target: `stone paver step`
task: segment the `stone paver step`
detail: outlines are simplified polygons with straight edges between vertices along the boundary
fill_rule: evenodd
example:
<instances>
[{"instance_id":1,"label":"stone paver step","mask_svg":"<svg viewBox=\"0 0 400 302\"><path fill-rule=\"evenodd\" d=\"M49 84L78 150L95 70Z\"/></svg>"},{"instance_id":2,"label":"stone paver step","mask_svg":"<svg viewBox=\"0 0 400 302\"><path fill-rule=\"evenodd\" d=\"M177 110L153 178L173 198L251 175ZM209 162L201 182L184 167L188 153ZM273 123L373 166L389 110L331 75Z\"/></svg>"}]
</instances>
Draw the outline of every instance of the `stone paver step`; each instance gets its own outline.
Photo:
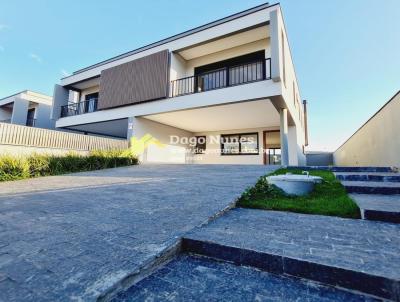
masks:
<instances>
[{"instance_id":1,"label":"stone paver step","mask_svg":"<svg viewBox=\"0 0 400 302\"><path fill-rule=\"evenodd\" d=\"M356 219L345 219L333 217L247 209L234 209L206 226L195 230L184 236L183 245L184 251L195 253L222 260L229 261L242 265L256 267L265 271L317 281L326 284L358 291L386 299L400 301L400 225Z\"/></svg>"},{"instance_id":2,"label":"stone paver step","mask_svg":"<svg viewBox=\"0 0 400 302\"><path fill-rule=\"evenodd\" d=\"M287 168L292 168L304 170L328 170L334 172L393 172L393 169L390 167L351 167L331 166L290 166Z\"/></svg>"},{"instance_id":3,"label":"stone paver step","mask_svg":"<svg viewBox=\"0 0 400 302\"><path fill-rule=\"evenodd\" d=\"M386 182L366 181L340 181L346 189L348 193L369 194L381 194L385 195L400 194L400 183L396 182Z\"/></svg>"},{"instance_id":4,"label":"stone paver step","mask_svg":"<svg viewBox=\"0 0 400 302\"><path fill-rule=\"evenodd\" d=\"M390 195L368 194L350 194L351 198L357 203L360 208L362 217L364 219L371 220L375 220L387 222L400 223L400 195Z\"/></svg>"},{"instance_id":5,"label":"stone paver step","mask_svg":"<svg viewBox=\"0 0 400 302\"><path fill-rule=\"evenodd\" d=\"M400 182L400 175L399 173L389 172L335 172L335 175L338 180L345 181L365 181L386 182Z\"/></svg>"},{"instance_id":6,"label":"stone paver step","mask_svg":"<svg viewBox=\"0 0 400 302\"><path fill-rule=\"evenodd\" d=\"M326 286L313 282L272 274L254 269L213 260L208 258L188 255L181 255L176 258L146 278L137 283L126 291L117 295L111 302L156 301L263 301L268 302L293 301L323 301L327 302L370 301L374 300L358 293L350 292L340 289Z\"/></svg>"}]
</instances>

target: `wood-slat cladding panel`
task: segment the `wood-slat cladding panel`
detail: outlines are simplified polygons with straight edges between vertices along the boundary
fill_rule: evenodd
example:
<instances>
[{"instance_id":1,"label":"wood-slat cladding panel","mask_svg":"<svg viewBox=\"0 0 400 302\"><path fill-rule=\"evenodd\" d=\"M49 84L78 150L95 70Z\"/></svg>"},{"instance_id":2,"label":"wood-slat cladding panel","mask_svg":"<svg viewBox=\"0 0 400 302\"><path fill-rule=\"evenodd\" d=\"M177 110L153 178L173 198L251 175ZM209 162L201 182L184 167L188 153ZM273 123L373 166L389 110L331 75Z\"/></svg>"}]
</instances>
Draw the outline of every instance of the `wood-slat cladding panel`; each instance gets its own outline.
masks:
<instances>
[{"instance_id":1,"label":"wood-slat cladding panel","mask_svg":"<svg viewBox=\"0 0 400 302\"><path fill-rule=\"evenodd\" d=\"M98 109L104 109L143 102L167 97L168 77L168 61L169 54L168 49L160 52L129 62L107 69L103 70L101 74L100 90L98 104Z\"/></svg>"}]
</instances>

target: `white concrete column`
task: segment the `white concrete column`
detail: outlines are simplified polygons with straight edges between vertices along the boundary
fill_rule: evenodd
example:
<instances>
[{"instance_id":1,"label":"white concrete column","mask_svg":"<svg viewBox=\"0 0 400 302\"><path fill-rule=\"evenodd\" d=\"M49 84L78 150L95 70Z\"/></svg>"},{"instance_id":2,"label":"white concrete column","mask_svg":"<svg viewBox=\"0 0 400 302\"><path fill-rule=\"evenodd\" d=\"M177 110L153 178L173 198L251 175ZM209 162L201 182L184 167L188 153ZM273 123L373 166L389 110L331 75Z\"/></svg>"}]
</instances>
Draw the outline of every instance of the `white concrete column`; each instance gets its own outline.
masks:
<instances>
[{"instance_id":1,"label":"white concrete column","mask_svg":"<svg viewBox=\"0 0 400 302\"><path fill-rule=\"evenodd\" d=\"M281 81L281 64L280 59L281 61L280 51L281 53L280 44L280 30L279 21L278 10L274 10L270 12L270 23L269 27L270 31L271 67L271 77L274 82L278 82Z\"/></svg>"},{"instance_id":2,"label":"white concrete column","mask_svg":"<svg viewBox=\"0 0 400 302\"><path fill-rule=\"evenodd\" d=\"M13 106L13 110L11 119L11 123L13 124L26 125L28 108L29 106L29 101L24 99L19 98L15 98L15 100Z\"/></svg>"},{"instance_id":3,"label":"white concrete column","mask_svg":"<svg viewBox=\"0 0 400 302\"><path fill-rule=\"evenodd\" d=\"M281 150L281 161L283 166L287 166L289 163L289 158L288 137L288 116L287 109L281 109L280 112L280 130Z\"/></svg>"}]
</instances>

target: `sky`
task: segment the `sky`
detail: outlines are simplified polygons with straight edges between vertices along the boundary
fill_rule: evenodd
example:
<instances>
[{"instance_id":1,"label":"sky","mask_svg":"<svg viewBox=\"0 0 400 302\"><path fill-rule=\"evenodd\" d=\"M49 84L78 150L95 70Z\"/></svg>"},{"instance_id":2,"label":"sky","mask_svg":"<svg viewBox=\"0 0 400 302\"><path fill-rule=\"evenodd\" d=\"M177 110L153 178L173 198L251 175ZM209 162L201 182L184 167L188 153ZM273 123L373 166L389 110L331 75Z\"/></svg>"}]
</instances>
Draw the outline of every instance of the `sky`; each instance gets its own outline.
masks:
<instances>
[{"instance_id":1,"label":"sky","mask_svg":"<svg viewBox=\"0 0 400 302\"><path fill-rule=\"evenodd\" d=\"M310 144L307 150L333 151L349 137L400 89L400 0L373 1L369 0L282 0L281 3L302 99L308 100L308 113ZM54 85L63 77L79 69L111 57L257 5L266 2L257 0L151 0L144 1L124 0L105 1L101 0L32 0L28 1L10 0L0 0L0 98L27 89L52 95Z\"/></svg>"}]
</instances>

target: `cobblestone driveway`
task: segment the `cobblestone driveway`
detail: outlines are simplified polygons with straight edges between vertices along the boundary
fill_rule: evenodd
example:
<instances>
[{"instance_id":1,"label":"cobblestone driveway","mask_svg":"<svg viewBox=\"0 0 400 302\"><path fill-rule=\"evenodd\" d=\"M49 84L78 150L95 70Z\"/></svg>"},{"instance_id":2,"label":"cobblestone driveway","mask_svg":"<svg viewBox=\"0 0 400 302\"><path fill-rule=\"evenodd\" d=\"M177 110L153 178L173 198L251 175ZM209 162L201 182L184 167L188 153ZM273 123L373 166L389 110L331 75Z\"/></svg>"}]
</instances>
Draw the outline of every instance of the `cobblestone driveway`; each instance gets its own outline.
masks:
<instances>
[{"instance_id":1,"label":"cobblestone driveway","mask_svg":"<svg viewBox=\"0 0 400 302\"><path fill-rule=\"evenodd\" d=\"M264 166L155 165L121 168L62 176L41 178L0 184L0 301L93 301L113 284L135 270L144 262L164 249L168 244L227 206L248 186L254 184L259 176L268 172Z\"/></svg>"}]
</instances>

